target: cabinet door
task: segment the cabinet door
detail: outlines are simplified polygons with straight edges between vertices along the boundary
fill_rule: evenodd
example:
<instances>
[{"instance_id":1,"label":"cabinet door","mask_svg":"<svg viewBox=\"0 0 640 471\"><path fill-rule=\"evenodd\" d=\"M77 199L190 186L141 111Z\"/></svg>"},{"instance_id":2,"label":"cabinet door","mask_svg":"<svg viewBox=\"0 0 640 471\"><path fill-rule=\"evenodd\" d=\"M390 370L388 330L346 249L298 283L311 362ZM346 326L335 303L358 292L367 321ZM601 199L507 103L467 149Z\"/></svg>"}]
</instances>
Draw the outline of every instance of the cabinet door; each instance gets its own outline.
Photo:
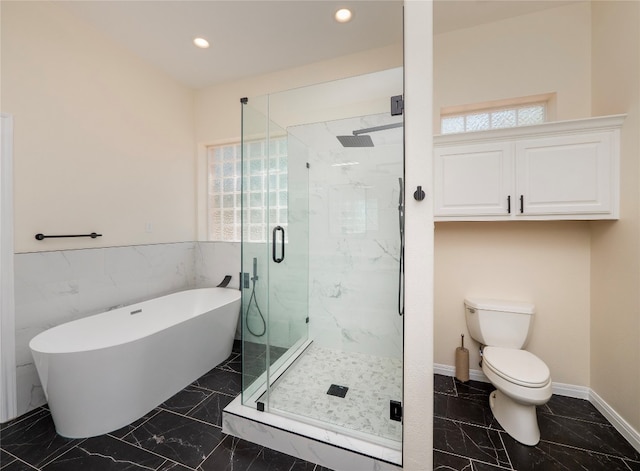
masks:
<instances>
[{"instance_id":1,"label":"cabinet door","mask_svg":"<svg viewBox=\"0 0 640 471\"><path fill-rule=\"evenodd\" d=\"M509 216L509 198L513 184L512 166L513 156L513 144L509 142L493 142L489 143L437 147L434 153L434 212L436 216L468 216L469 218L485 216Z\"/></svg>"},{"instance_id":2,"label":"cabinet door","mask_svg":"<svg viewBox=\"0 0 640 471\"><path fill-rule=\"evenodd\" d=\"M523 198L522 207L519 200L516 214L529 215L536 215L598 213L609 213L612 208L611 185L611 144L612 134L608 132L588 133L521 140L516 142L516 198Z\"/></svg>"}]
</instances>

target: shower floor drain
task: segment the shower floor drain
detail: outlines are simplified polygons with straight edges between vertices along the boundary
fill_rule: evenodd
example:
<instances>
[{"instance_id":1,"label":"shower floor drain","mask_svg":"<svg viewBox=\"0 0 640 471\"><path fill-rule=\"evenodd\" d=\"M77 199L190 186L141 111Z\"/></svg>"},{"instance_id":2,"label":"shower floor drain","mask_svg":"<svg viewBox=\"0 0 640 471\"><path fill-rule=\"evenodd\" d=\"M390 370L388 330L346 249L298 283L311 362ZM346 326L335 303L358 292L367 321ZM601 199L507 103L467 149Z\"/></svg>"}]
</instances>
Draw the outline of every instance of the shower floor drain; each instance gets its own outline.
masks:
<instances>
[{"instance_id":1,"label":"shower floor drain","mask_svg":"<svg viewBox=\"0 0 640 471\"><path fill-rule=\"evenodd\" d=\"M343 398L345 397L349 387L332 384L328 390L326 394L338 397Z\"/></svg>"}]
</instances>

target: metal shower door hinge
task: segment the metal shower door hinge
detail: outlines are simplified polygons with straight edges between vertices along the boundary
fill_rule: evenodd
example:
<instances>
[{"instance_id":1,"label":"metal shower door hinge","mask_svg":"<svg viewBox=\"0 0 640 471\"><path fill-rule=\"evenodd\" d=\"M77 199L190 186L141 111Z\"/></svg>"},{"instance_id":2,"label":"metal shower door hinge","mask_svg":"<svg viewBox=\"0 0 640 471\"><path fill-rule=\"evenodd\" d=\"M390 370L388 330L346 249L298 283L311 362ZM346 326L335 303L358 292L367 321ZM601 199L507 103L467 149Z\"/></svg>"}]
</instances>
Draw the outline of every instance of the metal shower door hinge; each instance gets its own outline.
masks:
<instances>
[{"instance_id":1,"label":"metal shower door hinge","mask_svg":"<svg viewBox=\"0 0 640 471\"><path fill-rule=\"evenodd\" d=\"M403 115L404 105L403 95L398 95L396 96L392 96L391 99L391 115L394 116Z\"/></svg>"},{"instance_id":2,"label":"metal shower door hinge","mask_svg":"<svg viewBox=\"0 0 640 471\"><path fill-rule=\"evenodd\" d=\"M402 421L402 406L401 402L393 400L390 400L390 420L398 421Z\"/></svg>"}]
</instances>

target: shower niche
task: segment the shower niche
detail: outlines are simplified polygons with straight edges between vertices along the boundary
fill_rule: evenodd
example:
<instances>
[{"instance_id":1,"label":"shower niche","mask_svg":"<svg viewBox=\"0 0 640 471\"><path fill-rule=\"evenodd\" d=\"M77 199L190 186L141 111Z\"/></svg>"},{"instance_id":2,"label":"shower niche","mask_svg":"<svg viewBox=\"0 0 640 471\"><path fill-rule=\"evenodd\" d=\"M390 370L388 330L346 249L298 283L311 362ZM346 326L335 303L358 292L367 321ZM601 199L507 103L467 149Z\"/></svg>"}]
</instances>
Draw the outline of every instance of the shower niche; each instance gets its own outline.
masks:
<instances>
[{"instance_id":1,"label":"shower niche","mask_svg":"<svg viewBox=\"0 0 640 471\"><path fill-rule=\"evenodd\" d=\"M333 469L355 466L359 469L397 469L402 457L403 295L402 284L404 168L403 116L391 113L391 97L402 96L403 70L399 68L263 96L242 99L242 302L243 394L225 409L222 429L227 433L312 461Z\"/></svg>"}]
</instances>

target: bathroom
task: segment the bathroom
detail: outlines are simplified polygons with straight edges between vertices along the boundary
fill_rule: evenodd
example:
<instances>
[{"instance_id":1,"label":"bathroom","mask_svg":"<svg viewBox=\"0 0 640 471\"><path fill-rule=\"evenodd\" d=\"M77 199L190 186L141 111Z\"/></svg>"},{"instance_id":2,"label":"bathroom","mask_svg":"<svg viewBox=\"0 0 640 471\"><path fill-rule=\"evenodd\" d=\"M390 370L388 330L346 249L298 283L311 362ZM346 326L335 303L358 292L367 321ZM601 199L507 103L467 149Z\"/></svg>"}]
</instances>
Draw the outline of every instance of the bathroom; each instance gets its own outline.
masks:
<instances>
[{"instance_id":1,"label":"bathroom","mask_svg":"<svg viewBox=\"0 0 640 471\"><path fill-rule=\"evenodd\" d=\"M120 49L91 26L49 6L33 6L3 5L3 112L15 114L14 185L15 221L16 345L24 345L38 330L99 307L106 308L189 286L209 286L238 271L239 244L207 242L202 206L204 189L194 154L192 142L197 142L200 157L205 144L229 141L239 136L240 98L403 65L400 41L349 57L331 59L320 69L310 66L198 89L179 86L152 67ZM554 379L569 396L586 397L593 390L635 430L640 427L639 392L640 384L637 282L640 262L637 245L637 165L630 159L623 161L623 220L615 222L554 221L507 223L436 223L434 252L433 355L428 344L405 352L405 367L432 373L424 363L432 354L435 365L451 366L460 333L465 332L462 300L466 295L505 297L535 302L537 310L535 329L529 348L548 363ZM555 120L628 112L625 126L637 126L637 92L616 81L625 76L637 77L636 62L609 53L608 35L618 28L607 23L613 14L604 5L581 2L462 29L436 32L434 39L434 122L441 107L550 92L557 93ZM18 412L24 412L42 403L42 392L32 386L34 370L24 349L16 351L18 388ZM95 231L105 234L98 241L36 241L32 235L42 231L79 233ZM405 459L410 463L430 434L414 423L418 434L412 436L406 423ZM407 248L407 268L418 275L406 279L428 282L428 262ZM420 417L426 383L417 381L415 411L407 420ZM97 81L117 88L113 95L95 96L88 84ZM48 50L44 35L64 41L66 54ZM623 156L637 153L638 143L627 133ZM33 141L25 136L18 117L28 112L28 135L43 136ZM145 94L125 94L138 83L149 84ZM85 36L80 44L60 31L77 31ZM603 74L609 67L629 67L619 74ZM470 343L472 369L479 359ZM94 56L91 69L79 66ZM54 306L59 317L45 319ZM415 231L409 213L407 231ZM417 180L410 187L431 185ZM626 388L614 387L624 379ZM491 262L491 272L481 271Z\"/></svg>"}]
</instances>

